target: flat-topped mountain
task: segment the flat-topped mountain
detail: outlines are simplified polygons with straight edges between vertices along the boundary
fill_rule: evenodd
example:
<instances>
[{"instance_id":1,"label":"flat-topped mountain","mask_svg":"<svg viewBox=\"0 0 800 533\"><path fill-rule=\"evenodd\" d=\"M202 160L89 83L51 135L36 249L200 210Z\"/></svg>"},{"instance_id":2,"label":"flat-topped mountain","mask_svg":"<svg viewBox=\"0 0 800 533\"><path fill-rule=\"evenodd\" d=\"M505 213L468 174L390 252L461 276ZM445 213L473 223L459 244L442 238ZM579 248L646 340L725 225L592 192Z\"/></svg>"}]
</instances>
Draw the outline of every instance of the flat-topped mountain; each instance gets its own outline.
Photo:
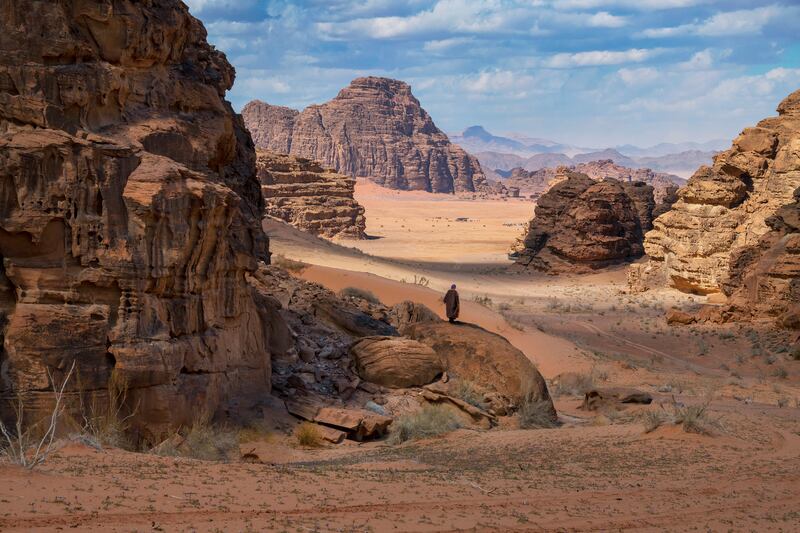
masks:
<instances>
[{"instance_id":1,"label":"flat-topped mountain","mask_svg":"<svg viewBox=\"0 0 800 533\"><path fill-rule=\"evenodd\" d=\"M258 148L314 160L341 173L356 177L366 177L378 184L393 189L426 191L444 193L482 191L486 189L486 179L477 159L450 142L413 95L409 85L401 81L376 77L356 78L332 100L320 105L311 105L301 112L257 101L251 102L244 107L242 114Z\"/></svg>"}]
</instances>

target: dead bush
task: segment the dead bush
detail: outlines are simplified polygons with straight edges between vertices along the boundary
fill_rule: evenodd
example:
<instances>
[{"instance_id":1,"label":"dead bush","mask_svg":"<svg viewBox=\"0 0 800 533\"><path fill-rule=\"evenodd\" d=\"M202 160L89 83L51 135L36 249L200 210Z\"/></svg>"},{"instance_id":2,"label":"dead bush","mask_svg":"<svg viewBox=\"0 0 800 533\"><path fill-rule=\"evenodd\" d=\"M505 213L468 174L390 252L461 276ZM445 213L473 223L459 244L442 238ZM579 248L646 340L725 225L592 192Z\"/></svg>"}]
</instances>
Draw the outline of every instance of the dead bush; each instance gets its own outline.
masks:
<instances>
[{"instance_id":1,"label":"dead bush","mask_svg":"<svg viewBox=\"0 0 800 533\"><path fill-rule=\"evenodd\" d=\"M291 259L287 258L280 254L274 254L271 259L271 264L279 267L291 272L295 272L296 273L302 271L309 266L304 262Z\"/></svg>"},{"instance_id":2,"label":"dead bush","mask_svg":"<svg viewBox=\"0 0 800 533\"><path fill-rule=\"evenodd\" d=\"M237 431L231 428L220 426L215 426L210 423L210 417L205 413L196 418L190 427L178 432L181 438L177 444L169 443L160 445L156 448L159 455L183 457L208 461L226 461L235 459L239 457L239 441Z\"/></svg>"},{"instance_id":3,"label":"dead bush","mask_svg":"<svg viewBox=\"0 0 800 533\"><path fill-rule=\"evenodd\" d=\"M657 429L665 422L665 418L662 412L656 411L648 411L644 413L643 420L644 425L645 429L645 433L649 433Z\"/></svg>"},{"instance_id":4,"label":"dead bush","mask_svg":"<svg viewBox=\"0 0 800 533\"><path fill-rule=\"evenodd\" d=\"M317 447L321 446L322 440L322 435L316 424L309 422L303 422L297 426L294 432L294 437L299 445L307 447Z\"/></svg>"},{"instance_id":5,"label":"dead bush","mask_svg":"<svg viewBox=\"0 0 800 533\"><path fill-rule=\"evenodd\" d=\"M471 381L458 379L450 389L449 391L452 396L460 399L471 405L481 409L486 409L486 405L484 402L484 394Z\"/></svg>"},{"instance_id":6,"label":"dead bush","mask_svg":"<svg viewBox=\"0 0 800 533\"><path fill-rule=\"evenodd\" d=\"M13 427L6 427L0 420L0 432L3 438L0 445L0 454L6 457L13 463L31 470L45 461L54 449L54 441L57 430L57 424L64 410L64 395L66 387L75 369L75 360L60 385L56 384L54 377L48 367L47 372L48 380L52 387L54 404L50 416L36 423L29 424L24 420L25 406L25 398L22 393L18 394L17 399L14 403L15 423Z\"/></svg>"},{"instance_id":7,"label":"dead bush","mask_svg":"<svg viewBox=\"0 0 800 533\"><path fill-rule=\"evenodd\" d=\"M339 296L344 298L347 297L359 299L364 300L370 303L375 304L380 304L380 300L375 294L368 290L355 287L347 287L340 290Z\"/></svg>"},{"instance_id":8,"label":"dead bush","mask_svg":"<svg viewBox=\"0 0 800 533\"><path fill-rule=\"evenodd\" d=\"M392 425L389 440L390 444L398 444L410 440L434 437L453 431L462 425L455 414L448 408L443 405L426 405L418 412L401 416Z\"/></svg>"},{"instance_id":9,"label":"dead bush","mask_svg":"<svg viewBox=\"0 0 800 533\"><path fill-rule=\"evenodd\" d=\"M94 443L95 447L107 446L132 450L134 446L129 437L130 421L136 411L136 407L129 411L126 406L128 394L128 383L115 369L111 375L107 385L107 390L105 394L92 391L90 403L86 405L84 401L85 394L80 383L80 375L78 374L80 406L80 412L83 419L79 434L81 440Z\"/></svg>"}]
</instances>

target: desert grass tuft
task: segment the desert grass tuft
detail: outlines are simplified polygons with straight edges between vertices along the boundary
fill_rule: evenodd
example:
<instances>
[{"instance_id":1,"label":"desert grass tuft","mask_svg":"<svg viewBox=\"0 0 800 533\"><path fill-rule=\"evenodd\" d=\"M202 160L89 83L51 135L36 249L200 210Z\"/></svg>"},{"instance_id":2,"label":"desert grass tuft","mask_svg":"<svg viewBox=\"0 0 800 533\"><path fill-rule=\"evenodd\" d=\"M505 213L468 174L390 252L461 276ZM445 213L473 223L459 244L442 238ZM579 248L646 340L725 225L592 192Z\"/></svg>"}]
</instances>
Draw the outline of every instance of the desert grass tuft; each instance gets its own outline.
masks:
<instances>
[{"instance_id":1,"label":"desert grass tuft","mask_svg":"<svg viewBox=\"0 0 800 533\"><path fill-rule=\"evenodd\" d=\"M412 440L434 437L453 431L462 425L455 414L448 408L442 405L427 405L418 412L404 415L400 417L392 424L389 443L396 444Z\"/></svg>"},{"instance_id":2,"label":"desert grass tuft","mask_svg":"<svg viewBox=\"0 0 800 533\"><path fill-rule=\"evenodd\" d=\"M271 259L271 264L279 267L291 272L295 272L296 273L302 271L309 266L301 261L290 259L280 254L274 254Z\"/></svg>"},{"instance_id":3,"label":"desert grass tuft","mask_svg":"<svg viewBox=\"0 0 800 533\"><path fill-rule=\"evenodd\" d=\"M295 428L294 436L298 444L305 447L320 447L322 443L322 434L316 424L309 422L303 422Z\"/></svg>"},{"instance_id":4,"label":"desert grass tuft","mask_svg":"<svg viewBox=\"0 0 800 533\"><path fill-rule=\"evenodd\" d=\"M590 374L571 372L566 372L557 377L553 387L553 391L556 396L581 396L595 387L594 376Z\"/></svg>"}]
</instances>

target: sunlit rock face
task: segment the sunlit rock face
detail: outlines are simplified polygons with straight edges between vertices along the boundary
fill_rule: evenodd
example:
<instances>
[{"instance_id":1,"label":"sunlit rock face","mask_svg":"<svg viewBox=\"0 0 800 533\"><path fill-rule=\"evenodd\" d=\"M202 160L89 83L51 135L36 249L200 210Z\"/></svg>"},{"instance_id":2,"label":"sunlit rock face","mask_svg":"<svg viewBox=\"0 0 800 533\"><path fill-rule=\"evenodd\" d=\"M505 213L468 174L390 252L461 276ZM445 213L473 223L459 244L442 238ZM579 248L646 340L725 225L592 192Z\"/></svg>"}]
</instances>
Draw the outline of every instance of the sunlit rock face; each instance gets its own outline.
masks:
<instances>
[{"instance_id":1,"label":"sunlit rock face","mask_svg":"<svg viewBox=\"0 0 800 533\"><path fill-rule=\"evenodd\" d=\"M700 168L678 193L679 198L669 210L654 221L654 230L646 235L645 249L652 262L646 268L660 270L669 284L683 291L704 294L722 291L729 278L738 278L734 272L742 249L758 246L760 240L770 229L768 222L782 207L793 202L794 191L800 186L800 91L796 91L778 106L778 116L763 120L755 127L745 129L729 149L715 157L713 166Z\"/></svg>"},{"instance_id":2,"label":"sunlit rock face","mask_svg":"<svg viewBox=\"0 0 800 533\"><path fill-rule=\"evenodd\" d=\"M245 275L256 270L258 259L268 259L268 243L259 225L264 204L255 171L255 154L251 138L223 95L233 84L234 72L224 56L206 42L206 31L179 0L50 1L10 0L0 2L0 320L3 350L0 354L0 394L6 398L18 391L37 391L28 406L45 408L49 401L47 368L60 380L75 360L79 379L70 380L68 391L104 391L113 372L129 389L129 402L135 412L133 423L154 433L165 427L191 422L193 417L238 409L270 389L270 362L265 331Z\"/></svg>"},{"instance_id":3,"label":"sunlit rock face","mask_svg":"<svg viewBox=\"0 0 800 533\"><path fill-rule=\"evenodd\" d=\"M378 184L392 189L417 190L445 193L487 191L486 179L476 158L450 142L447 136L438 129L412 93L409 85L401 81L376 77L365 77L354 80L332 100L323 104L310 106L302 112L253 100L241 111L259 149L311 159L344 174L355 177L366 177Z\"/></svg>"}]
</instances>

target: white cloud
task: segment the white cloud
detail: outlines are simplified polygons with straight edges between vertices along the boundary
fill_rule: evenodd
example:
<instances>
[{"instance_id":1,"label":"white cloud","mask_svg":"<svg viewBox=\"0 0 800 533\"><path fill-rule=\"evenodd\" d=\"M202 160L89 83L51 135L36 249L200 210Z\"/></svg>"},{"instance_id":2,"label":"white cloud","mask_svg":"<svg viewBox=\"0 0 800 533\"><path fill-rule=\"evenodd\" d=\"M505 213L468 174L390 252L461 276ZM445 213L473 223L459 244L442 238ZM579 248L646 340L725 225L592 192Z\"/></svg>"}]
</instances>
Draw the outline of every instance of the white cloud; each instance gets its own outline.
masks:
<instances>
[{"instance_id":1,"label":"white cloud","mask_svg":"<svg viewBox=\"0 0 800 533\"><path fill-rule=\"evenodd\" d=\"M626 85L633 86L649 84L659 79L659 72L655 68L647 67L642 67L640 68L622 68L617 73L619 77Z\"/></svg>"},{"instance_id":2,"label":"white cloud","mask_svg":"<svg viewBox=\"0 0 800 533\"><path fill-rule=\"evenodd\" d=\"M573 53L565 53L555 54L543 62L545 66L553 68L566 68L577 67L610 65L642 62L660 53L662 49L631 49L624 51L592 51Z\"/></svg>"},{"instance_id":3,"label":"white cloud","mask_svg":"<svg viewBox=\"0 0 800 533\"><path fill-rule=\"evenodd\" d=\"M717 50L709 48L694 53L690 59L677 65L679 69L690 70L705 70L713 67L714 65L719 59L723 59L731 55L732 51L731 49Z\"/></svg>"},{"instance_id":4,"label":"white cloud","mask_svg":"<svg viewBox=\"0 0 800 533\"><path fill-rule=\"evenodd\" d=\"M643 10L660 10L690 7L707 3L714 0L552 0L552 6L558 9L587 9L607 7L622 7Z\"/></svg>"},{"instance_id":5,"label":"white cloud","mask_svg":"<svg viewBox=\"0 0 800 533\"><path fill-rule=\"evenodd\" d=\"M627 18L622 16L616 16L604 11L601 11L590 16L588 20L588 26L593 27L618 28L624 26L628 23Z\"/></svg>"},{"instance_id":6,"label":"white cloud","mask_svg":"<svg viewBox=\"0 0 800 533\"><path fill-rule=\"evenodd\" d=\"M674 27L656 28L647 29L639 33L637 36L651 38L663 38L683 35L722 36L747 35L760 33L764 26L779 16L787 16L790 10L797 10L794 8L790 8L774 5L754 9L725 12L716 14L702 22L686 24Z\"/></svg>"},{"instance_id":7,"label":"white cloud","mask_svg":"<svg viewBox=\"0 0 800 533\"><path fill-rule=\"evenodd\" d=\"M437 53L444 52L450 49L463 46L473 42L473 39L464 37L455 37L457 38L452 38L428 41L424 43L423 48L424 51L432 53Z\"/></svg>"}]
</instances>

